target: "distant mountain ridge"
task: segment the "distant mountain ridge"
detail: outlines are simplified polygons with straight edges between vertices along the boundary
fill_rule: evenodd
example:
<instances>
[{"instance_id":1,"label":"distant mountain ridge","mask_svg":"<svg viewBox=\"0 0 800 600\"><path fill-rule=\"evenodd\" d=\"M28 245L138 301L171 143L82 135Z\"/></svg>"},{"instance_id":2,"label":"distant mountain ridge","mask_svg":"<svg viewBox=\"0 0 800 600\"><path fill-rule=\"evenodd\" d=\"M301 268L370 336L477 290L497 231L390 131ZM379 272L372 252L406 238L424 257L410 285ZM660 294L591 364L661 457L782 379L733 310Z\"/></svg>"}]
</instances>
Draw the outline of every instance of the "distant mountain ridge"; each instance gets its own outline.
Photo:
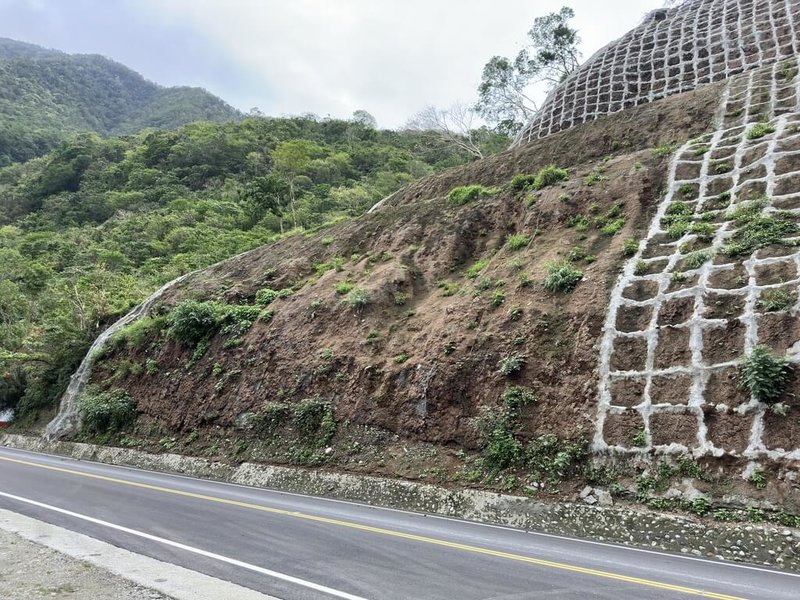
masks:
<instances>
[{"instance_id":1,"label":"distant mountain ridge","mask_svg":"<svg viewBox=\"0 0 800 600\"><path fill-rule=\"evenodd\" d=\"M74 133L91 131L104 135L121 135L135 132L148 127L171 128L195 121L225 122L241 118L241 113L204 89L189 87L163 87L150 81L126 66L99 55L74 55L0 37L0 165L26 160L43 154Z\"/></svg>"}]
</instances>

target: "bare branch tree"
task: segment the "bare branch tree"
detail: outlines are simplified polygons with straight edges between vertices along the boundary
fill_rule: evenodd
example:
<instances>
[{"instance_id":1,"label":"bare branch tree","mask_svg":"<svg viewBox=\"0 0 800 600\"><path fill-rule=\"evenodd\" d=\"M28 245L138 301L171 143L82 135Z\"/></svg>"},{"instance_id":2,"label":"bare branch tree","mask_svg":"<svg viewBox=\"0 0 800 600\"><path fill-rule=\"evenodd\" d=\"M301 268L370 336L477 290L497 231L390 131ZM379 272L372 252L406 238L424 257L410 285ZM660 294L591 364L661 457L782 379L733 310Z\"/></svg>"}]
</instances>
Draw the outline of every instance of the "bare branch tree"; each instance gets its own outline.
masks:
<instances>
[{"instance_id":1,"label":"bare branch tree","mask_svg":"<svg viewBox=\"0 0 800 600\"><path fill-rule=\"evenodd\" d=\"M484 155L478 144L473 126L476 116L475 111L467 105L457 102L445 109L437 108L431 104L418 113L406 124L405 129L421 131L432 131L437 133L442 143L459 149L478 159L483 159Z\"/></svg>"}]
</instances>

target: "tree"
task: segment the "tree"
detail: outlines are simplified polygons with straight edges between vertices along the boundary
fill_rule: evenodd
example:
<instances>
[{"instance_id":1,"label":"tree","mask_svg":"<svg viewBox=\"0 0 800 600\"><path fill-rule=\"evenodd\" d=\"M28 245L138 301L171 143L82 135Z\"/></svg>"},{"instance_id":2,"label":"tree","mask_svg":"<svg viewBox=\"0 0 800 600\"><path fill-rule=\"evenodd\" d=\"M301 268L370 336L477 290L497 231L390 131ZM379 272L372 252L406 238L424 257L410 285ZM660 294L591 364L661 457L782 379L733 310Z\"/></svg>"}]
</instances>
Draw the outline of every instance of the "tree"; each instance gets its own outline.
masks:
<instances>
[{"instance_id":1,"label":"tree","mask_svg":"<svg viewBox=\"0 0 800 600\"><path fill-rule=\"evenodd\" d=\"M304 174L308 169L312 160L323 154L323 149L313 141L302 139L284 141L272 152L272 159L275 171L284 179L288 185L290 209L291 209L293 227L297 227L296 202L296 185L298 177Z\"/></svg>"},{"instance_id":2,"label":"tree","mask_svg":"<svg viewBox=\"0 0 800 600\"><path fill-rule=\"evenodd\" d=\"M283 234L283 215L286 202L289 197L289 186L287 182L275 174L271 174L267 176L256 177L251 180L244 189L243 195L249 204L252 225L258 223L268 211L280 219L280 229Z\"/></svg>"},{"instance_id":3,"label":"tree","mask_svg":"<svg viewBox=\"0 0 800 600\"><path fill-rule=\"evenodd\" d=\"M565 79L579 66L580 53L577 48L580 41L577 31L569 26L568 21L576 16L570 7L563 7L558 11L535 19L534 24L528 33L529 42L518 54L514 60L500 56L494 56L485 64L478 90L479 99L475 107L479 114L504 133L515 133L539 110L536 103L529 95L529 87L536 83L545 83L551 88Z\"/></svg>"},{"instance_id":4,"label":"tree","mask_svg":"<svg viewBox=\"0 0 800 600\"><path fill-rule=\"evenodd\" d=\"M360 109L353 112L352 117L352 121L366 128L373 129L377 129L377 121L373 115L367 111L362 109Z\"/></svg>"},{"instance_id":5,"label":"tree","mask_svg":"<svg viewBox=\"0 0 800 600\"><path fill-rule=\"evenodd\" d=\"M475 158L482 159L484 154L479 145L476 136L476 131L473 127L473 122L476 116L474 109L460 103L455 103L445 110L429 105L419 112L410 120L405 129L420 131L432 131L436 133L441 143L465 152Z\"/></svg>"}]
</instances>

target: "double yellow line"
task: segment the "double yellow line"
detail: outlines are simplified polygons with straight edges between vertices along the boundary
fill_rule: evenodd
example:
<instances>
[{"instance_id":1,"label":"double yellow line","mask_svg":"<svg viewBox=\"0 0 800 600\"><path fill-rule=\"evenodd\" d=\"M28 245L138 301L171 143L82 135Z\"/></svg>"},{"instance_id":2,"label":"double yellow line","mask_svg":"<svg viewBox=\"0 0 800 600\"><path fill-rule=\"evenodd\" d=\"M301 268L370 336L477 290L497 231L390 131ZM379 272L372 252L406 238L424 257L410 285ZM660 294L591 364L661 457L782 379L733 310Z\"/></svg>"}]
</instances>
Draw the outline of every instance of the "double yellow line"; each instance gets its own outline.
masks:
<instances>
[{"instance_id":1,"label":"double yellow line","mask_svg":"<svg viewBox=\"0 0 800 600\"><path fill-rule=\"evenodd\" d=\"M745 600L744 598L683 586L670 584L596 569L588 568L469 545L341 520L218 497L89 473L17 459L0 456L1 461L122 485L180 496L225 505L342 527L453 549L494 557L632 584L690 595L719 600Z\"/></svg>"}]
</instances>

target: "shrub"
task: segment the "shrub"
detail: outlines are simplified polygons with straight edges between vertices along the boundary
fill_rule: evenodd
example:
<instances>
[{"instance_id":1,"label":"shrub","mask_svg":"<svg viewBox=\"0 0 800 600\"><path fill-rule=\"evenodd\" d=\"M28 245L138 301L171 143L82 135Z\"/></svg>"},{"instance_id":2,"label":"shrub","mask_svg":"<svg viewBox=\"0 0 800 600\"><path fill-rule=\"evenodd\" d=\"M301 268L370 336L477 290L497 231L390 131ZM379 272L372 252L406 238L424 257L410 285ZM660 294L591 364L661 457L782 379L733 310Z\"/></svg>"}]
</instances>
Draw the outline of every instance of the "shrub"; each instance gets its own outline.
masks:
<instances>
[{"instance_id":1,"label":"shrub","mask_svg":"<svg viewBox=\"0 0 800 600\"><path fill-rule=\"evenodd\" d=\"M484 186L475 184L477 185L462 186L454 188L448 193L448 200L452 203L458 205L463 205L471 201L488 197L490 197L498 192L493 188L485 188Z\"/></svg>"},{"instance_id":2,"label":"shrub","mask_svg":"<svg viewBox=\"0 0 800 600\"><path fill-rule=\"evenodd\" d=\"M670 225L667 230L667 234L669 238L675 240L679 239L689 231L690 223L686 220L677 220Z\"/></svg>"},{"instance_id":3,"label":"shrub","mask_svg":"<svg viewBox=\"0 0 800 600\"><path fill-rule=\"evenodd\" d=\"M242 336L262 314L263 310L260 306L246 305L228 305L221 308L221 322L225 324L222 333L227 335ZM227 340L226 345L233 344L233 340Z\"/></svg>"},{"instance_id":4,"label":"shrub","mask_svg":"<svg viewBox=\"0 0 800 600\"><path fill-rule=\"evenodd\" d=\"M498 307L504 303L506 298L505 293L500 290L495 290L491 296L491 302L493 306Z\"/></svg>"},{"instance_id":5,"label":"shrub","mask_svg":"<svg viewBox=\"0 0 800 600\"><path fill-rule=\"evenodd\" d=\"M221 324L222 311L220 305L214 302L203 302L188 300L177 305L170 314L168 318L170 325L169 334L176 340L188 345L194 345L203 339L209 337L215 333Z\"/></svg>"},{"instance_id":6,"label":"shrub","mask_svg":"<svg viewBox=\"0 0 800 600\"><path fill-rule=\"evenodd\" d=\"M511 182L511 186L513 190L519 191L523 191L533 186L536 180L536 175L530 174L517 174L512 178Z\"/></svg>"},{"instance_id":7,"label":"shrub","mask_svg":"<svg viewBox=\"0 0 800 600\"><path fill-rule=\"evenodd\" d=\"M602 235L612 236L619 232L623 228L625 224L625 218L621 217L614 220L610 221L606 223L601 226L600 230Z\"/></svg>"},{"instance_id":8,"label":"shrub","mask_svg":"<svg viewBox=\"0 0 800 600\"><path fill-rule=\"evenodd\" d=\"M646 434L644 430L639 430L633 437L631 444L635 447L646 447L647 441Z\"/></svg>"},{"instance_id":9,"label":"shrub","mask_svg":"<svg viewBox=\"0 0 800 600\"><path fill-rule=\"evenodd\" d=\"M294 407L292 418L293 425L300 434L305 437L311 436L319 430L327 413L331 410L330 406L325 400L318 396L302 400Z\"/></svg>"},{"instance_id":10,"label":"shrub","mask_svg":"<svg viewBox=\"0 0 800 600\"><path fill-rule=\"evenodd\" d=\"M699 268L713 257L713 252L710 250L697 250L699 251L692 252L685 257L685 267L688 269L695 269Z\"/></svg>"},{"instance_id":11,"label":"shrub","mask_svg":"<svg viewBox=\"0 0 800 600\"><path fill-rule=\"evenodd\" d=\"M261 306L266 306L270 304L278 298L278 291L269 288L265 288L257 291L255 298L256 303Z\"/></svg>"},{"instance_id":12,"label":"shrub","mask_svg":"<svg viewBox=\"0 0 800 600\"><path fill-rule=\"evenodd\" d=\"M758 301L758 306L765 312L771 312L785 310L789 309L794 303L794 296L788 291L784 289L767 289L762 292Z\"/></svg>"},{"instance_id":13,"label":"shrub","mask_svg":"<svg viewBox=\"0 0 800 600\"><path fill-rule=\"evenodd\" d=\"M282 402L266 402L263 407L262 410L252 415L251 421L254 429L257 433L265 435L273 435L278 429L289 421L292 411L290 405Z\"/></svg>"},{"instance_id":14,"label":"shrub","mask_svg":"<svg viewBox=\"0 0 800 600\"><path fill-rule=\"evenodd\" d=\"M91 435L110 434L117 433L132 424L136 418L135 402L125 390L115 389L103 392L90 388L82 398L80 402L83 413L83 431Z\"/></svg>"},{"instance_id":15,"label":"shrub","mask_svg":"<svg viewBox=\"0 0 800 600\"><path fill-rule=\"evenodd\" d=\"M770 353L769 349L762 345L755 347L742 363L740 370L740 386L744 389L748 390L753 398L760 402L771 404L777 402L783 393L792 368L784 357L777 357Z\"/></svg>"},{"instance_id":16,"label":"shrub","mask_svg":"<svg viewBox=\"0 0 800 600\"><path fill-rule=\"evenodd\" d=\"M534 181L532 185L533 189L538 190L554 185L562 181L567 179L569 175L567 169L559 168L554 165L548 165L537 172Z\"/></svg>"},{"instance_id":17,"label":"shrub","mask_svg":"<svg viewBox=\"0 0 800 600\"><path fill-rule=\"evenodd\" d=\"M530 241L530 237L523 234L511 234L507 239L505 244L506 248L512 251L516 251L521 249L529 245Z\"/></svg>"},{"instance_id":18,"label":"shrub","mask_svg":"<svg viewBox=\"0 0 800 600\"><path fill-rule=\"evenodd\" d=\"M343 300L347 305L354 309L361 309L365 307L370 303L371 299L369 292L361 288L354 286Z\"/></svg>"},{"instance_id":19,"label":"shrub","mask_svg":"<svg viewBox=\"0 0 800 600\"><path fill-rule=\"evenodd\" d=\"M544 282L545 289L554 292L569 292L573 290L583 277L583 273L567 260L550 263L547 267L547 275Z\"/></svg>"},{"instance_id":20,"label":"shrub","mask_svg":"<svg viewBox=\"0 0 800 600\"><path fill-rule=\"evenodd\" d=\"M648 263L645 261L640 259L636 263L634 267L633 274L636 276L641 276L645 275L648 271Z\"/></svg>"},{"instance_id":21,"label":"shrub","mask_svg":"<svg viewBox=\"0 0 800 600\"><path fill-rule=\"evenodd\" d=\"M445 281L437 281L436 286L442 290L442 297L449 297L454 295L460 291L460 286L458 283Z\"/></svg>"},{"instance_id":22,"label":"shrub","mask_svg":"<svg viewBox=\"0 0 800 600\"><path fill-rule=\"evenodd\" d=\"M667 156L673 153L677 149L677 145L672 143L663 143L652 150L653 157L659 159Z\"/></svg>"},{"instance_id":23,"label":"shrub","mask_svg":"<svg viewBox=\"0 0 800 600\"><path fill-rule=\"evenodd\" d=\"M696 236L700 240L704 242L708 242L712 241L716 232L716 228L712 224L705 222L695 222L690 225L688 231Z\"/></svg>"},{"instance_id":24,"label":"shrub","mask_svg":"<svg viewBox=\"0 0 800 600\"><path fill-rule=\"evenodd\" d=\"M407 353L403 352L394 357L393 361L397 364L404 364L402 363L408 362L407 361L409 357Z\"/></svg>"},{"instance_id":25,"label":"shrub","mask_svg":"<svg viewBox=\"0 0 800 600\"><path fill-rule=\"evenodd\" d=\"M485 410L475 421L477 428L480 433L484 447L483 454L486 467L493 471L501 470L519 463L523 455L522 444L514 437L513 424L508 415L497 409Z\"/></svg>"},{"instance_id":26,"label":"shrub","mask_svg":"<svg viewBox=\"0 0 800 600\"><path fill-rule=\"evenodd\" d=\"M766 121L761 121L763 122L758 123L747 132L747 138L750 140L754 140L759 139L763 137L776 131L775 127Z\"/></svg>"},{"instance_id":27,"label":"shrub","mask_svg":"<svg viewBox=\"0 0 800 600\"><path fill-rule=\"evenodd\" d=\"M521 386L508 386L505 390L502 396L506 412L511 420L515 420L518 416L522 408L537 401L536 395L528 388Z\"/></svg>"},{"instance_id":28,"label":"shrub","mask_svg":"<svg viewBox=\"0 0 800 600\"><path fill-rule=\"evenodd\" d=\"M410 298L410 294L402 292L398 292L394 294L394 300L396 305L401 306L405 305Z\"/></svg>"},{"instance_id":29,"label":"shrub","mask_svg":"<svg viewBox=\"0 0 800 600\"><path fill-rule=\"evenodd\" d=\"M339 283L335 287L336 293L340 295L344 295L348 293L355 288L355 283L348 281L344 281Z\"/></svg>"},{"instance_id":30,"label":"shrub","mask_svg":"<svg viewBox=\"0 0 800 600\"><path fill-rule=\"evenodd\" d=\"M623 256L628 257L634 256L638 250L639 246L639 242L635 239L631 238L628 238L623 241L622 254Z\"/></svg>"},{"instance_id":31,"label":"shrub","mask_svg":"<svg viewBox=\"0 0 800 600\"><path fill-rule=\"evenodd\" d=\"M153 337L157 336L164 328L167 323L166 317L161 316L157 317L143 317L132 322L119 331L113 336L112 343L115 347L120 344L124 344L129 348L135 348L143 346L146 341Z\"/></svg>"},{"instance_id":32,"label":"shrub","mask_svg":"<svg viewBox=\"0 0 800 600\"><path fill-rule=\"evenodd\" d=\"M475 263L466 270L465 276L470 279L474 279L478 277L481 272L488 266L489 262L488 260L480 260Z\"/></svg>"},{"instance_id":33,"label":"shrub","mask_svg":"<svg viewBox=\"0 0 800 600\"><path fill-rule=\"evenodd\" d=\"M527 361L527 356L515 353L501 359L498 366L498 372L505 376L509 376L519 372L525 365Z\"/></svg>"},{"instance_id":34,"label":"shrub","mask_svg":"<svg viewBox=\"0 0 800 600\"><path fill-rule=\"evenodd\" d=\"M722 249L723 255L734 256L751 253L755 250L775 243L779 243L788 235L795 233L799 227L793 221L789 220L788 215L779 212L771 215L762 214L763 203L751 203L738 208L730 214L738 228Z\"/></svg>"}]
</instances>

